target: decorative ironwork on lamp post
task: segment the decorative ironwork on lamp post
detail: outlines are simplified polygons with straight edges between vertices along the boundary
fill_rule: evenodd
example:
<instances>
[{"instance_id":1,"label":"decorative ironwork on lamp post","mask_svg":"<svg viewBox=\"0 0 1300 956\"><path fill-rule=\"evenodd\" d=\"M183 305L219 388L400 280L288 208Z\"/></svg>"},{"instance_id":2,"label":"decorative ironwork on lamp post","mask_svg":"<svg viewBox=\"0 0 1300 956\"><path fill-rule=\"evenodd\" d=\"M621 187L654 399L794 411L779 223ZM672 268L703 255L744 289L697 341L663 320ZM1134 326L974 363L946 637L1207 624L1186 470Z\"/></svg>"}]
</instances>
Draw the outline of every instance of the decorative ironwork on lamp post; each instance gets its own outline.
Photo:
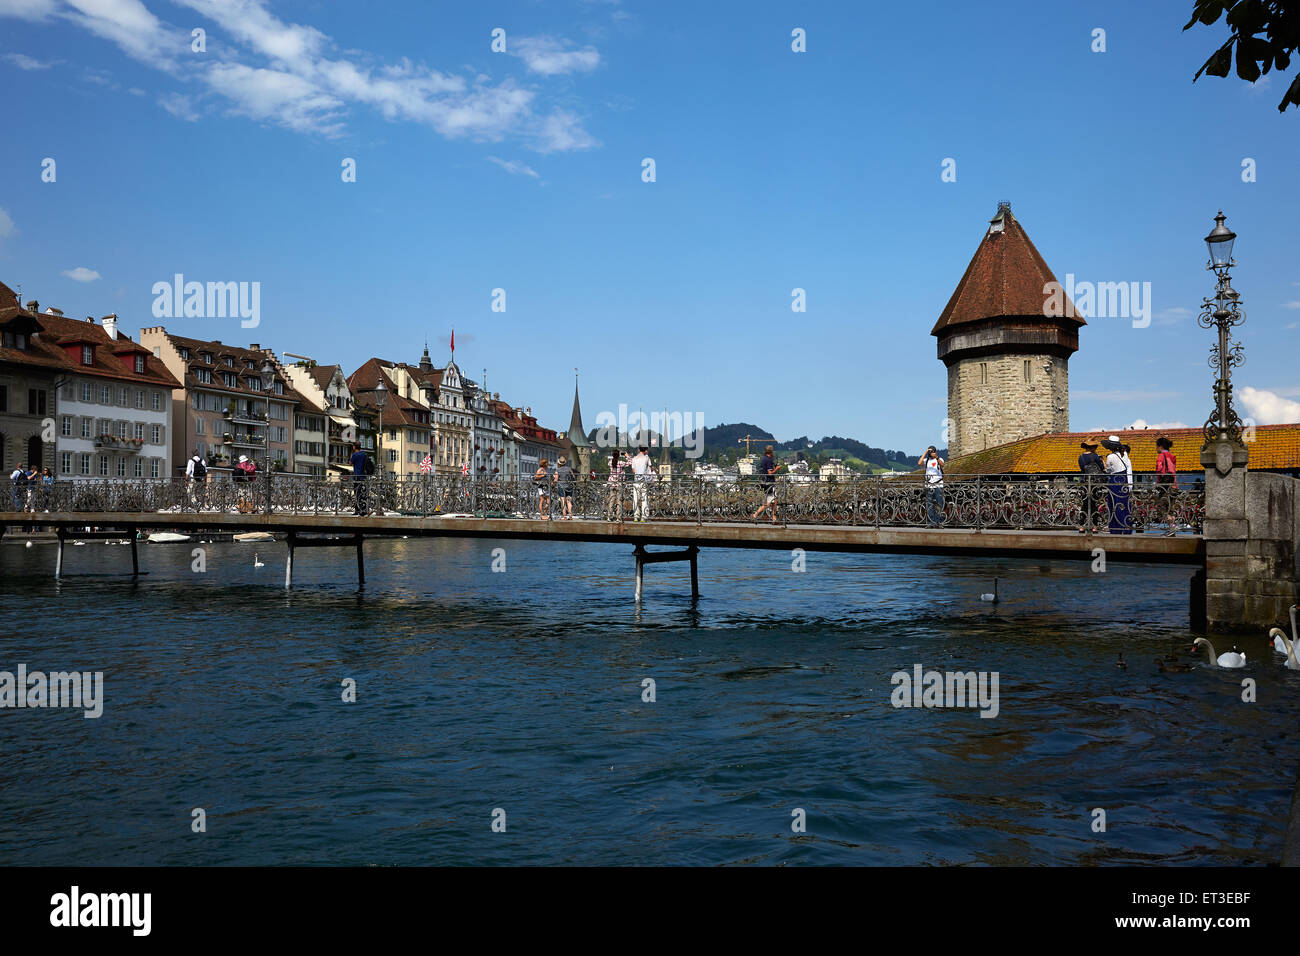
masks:
<instances>
[{"instance_id":1,"label":"decorative ironwork on lamp post","mask_svg":"<svg viewBox=\"0 0 1300 956\"><path fill-rule=\"evenodd\" d=\"M1240 295L1231 287L1230 268L1236 264L1232 257L1235 234L1226 227L1224 214L1220 210L1215 218L1215 227L1205 239L1210 258L1206 268L1215 273L1217 285L1214 297L1204 299L1198 322L1202 328L1218 330L1218 341L1210 349L1209 365L1217 372L1214 388L1215 407L1203 426L1204 444L1201 451L1206 464L1214 464L1219 474L1226 474L1234 465L1246 465L1247 451L1242 440L1243 425L1232 403L1231 369L1244 363L1244 350L1242 345L1233 341L1231 329L1245 321L1247 315L1240 308Z\"/></svg>"},{"instance_id":2,"label":"decorative ironwork on lamp post","mask_svg":"<svg viewBox=\"0 0 1300 956\"><path fill-rule=\"evenodd\" d=\"M264 391L267 395L266 406L266 423L264 427L264 443L265 449L264 460L266 471L266 513L270 514L272 495L270 444L270 396L272 392L275 380L275 369L268 357L260 371L261 383Z\"/></svg>"}]
</instances>

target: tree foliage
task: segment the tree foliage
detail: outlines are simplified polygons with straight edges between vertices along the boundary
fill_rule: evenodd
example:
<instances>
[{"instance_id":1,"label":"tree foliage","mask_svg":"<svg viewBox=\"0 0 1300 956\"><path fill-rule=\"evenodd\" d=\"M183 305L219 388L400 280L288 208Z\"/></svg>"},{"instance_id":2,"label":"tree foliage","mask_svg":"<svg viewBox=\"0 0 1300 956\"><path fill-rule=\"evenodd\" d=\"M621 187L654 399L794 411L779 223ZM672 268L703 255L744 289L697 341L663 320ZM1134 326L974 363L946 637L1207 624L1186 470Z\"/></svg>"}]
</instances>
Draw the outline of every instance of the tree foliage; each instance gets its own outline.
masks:
<instances>
[{"instance_id":1,"label":"tree foliage","mask_svg":"<svg viewBox=\"0 0 1300 956\"><path fill-rule=\"evenodd\" d=\"M1286 70L1300 43L1300 3L1295 0L1195 0L1192 19L1183 27L1184 31L1197 24L1212 25L1226 14L1226 22L1232 31L1227 41L1206 60L1194 77L1194 83L1203 74L1225 78L1233 66L1235 49L1235 68L1238 77L1252 84L1275 67L1280 71ZM1290 106L1300 106L1300 73L1290 84L1278 106L1282 113Z\"/></svg>"}]
</instances>

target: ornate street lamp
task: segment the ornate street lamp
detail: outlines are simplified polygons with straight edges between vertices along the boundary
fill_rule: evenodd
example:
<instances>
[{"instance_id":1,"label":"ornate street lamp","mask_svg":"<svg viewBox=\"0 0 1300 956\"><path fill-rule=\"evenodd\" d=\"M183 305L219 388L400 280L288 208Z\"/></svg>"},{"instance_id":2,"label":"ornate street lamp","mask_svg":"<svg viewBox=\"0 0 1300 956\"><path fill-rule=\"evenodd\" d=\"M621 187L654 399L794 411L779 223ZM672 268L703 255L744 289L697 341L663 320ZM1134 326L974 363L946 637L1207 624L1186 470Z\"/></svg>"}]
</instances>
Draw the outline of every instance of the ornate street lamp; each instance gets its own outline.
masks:
<instances>
[{"instance_id":1,"label":"ornate street lamp","mask_svg":"<svg viewBox=\"0 0 1300 956\"><path fill-rule=\"evenodd\" d=\"M1232 403L1231 369L1244 363L1243 345L1232 341L1231 328L1245 321L1246 315L1240 308L1241 296L1231 287L1230 268L1235 265L1232 255L1236 234L1226 227L1224 215L1221 210L1215 218L1215 227L1205 239L1210 258L1205 268L1215 273L1217 286L1213 297L1204 299L1198 321L1201 327L1217 329L1218 341L1211 347L1209 364L1217 373L1214 389L1215 407L1203 427L1204 443L1201 452L1202 465L1211 466L1221 475L1226 475L1233 467L1245 466L1249 454L1241 439L1243 426Z\"/></svg>"},{"instance_id":2,"label":"ornate street lamp","mask_svg":"<svg viewBox=\"0 0 1300 956\"><path fill-rule=\"evenodd\" d=\"M269 514L271 510L271 466L270 457L269 420L270 395L275 381L275 368L268 357L260 371L260 375L263 391L267 393L266 408L266 422L264 426L264 433L266 482L266 513Z\"/></svg>"},{"instance_id":3,"label":"ornate street lamp","mask_svg":"<svg viewBox=\"0 0 1300 956\"><path fill-rule=\"evenodd\" d=\"M388 396L388 391L381 373L377 386L373 389L375 402L378 412L378 428L376 446L376 457L378 465L378 473L383 474L383 464L381 454L383 431L383 412Z\"/></svg>"}]
</instances>

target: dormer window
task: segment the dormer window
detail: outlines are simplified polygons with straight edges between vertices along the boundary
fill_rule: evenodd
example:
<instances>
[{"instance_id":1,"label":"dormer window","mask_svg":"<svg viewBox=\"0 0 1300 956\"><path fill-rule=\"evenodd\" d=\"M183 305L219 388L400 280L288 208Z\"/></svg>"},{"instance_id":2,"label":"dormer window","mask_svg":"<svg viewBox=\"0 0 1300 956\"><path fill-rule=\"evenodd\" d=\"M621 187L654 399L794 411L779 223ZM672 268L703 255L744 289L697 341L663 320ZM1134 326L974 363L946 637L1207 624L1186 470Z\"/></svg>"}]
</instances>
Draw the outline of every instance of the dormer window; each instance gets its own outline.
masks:
<instances>
[{"instance_id":1,"label":"dormer window","mask_svg":"<svg viewBox=\"0 0 1300 956\"><path fill-rule=\"evenodd\" d=\"M144 374L145 370L145 357L141 354L136 354L134 357L134 366L136 374Z\"/></svg>"},{"instance_id":2,"label":"dormer window","mask_svg":"<svg viewBox=\"0 0 1300 956\"><path fill-rule=\"evenodd\" d=\"M208 352L204 352L201 356L204 363L207 364L213 364L213 357L212 353Z\"/></svg>"},{"instance_id":3,"label":"dormer window","mask_svg":"<svg viewBox=\"0 0 1300 956\"><path fill-rule=\"evenodd\" d=\"M226 366L233 368L235 364L232 357L227 356L224 360Z\"/></svg>"},{"instance_id":4,"label":"dormer window","mask_svg":"<svg viewBox=\"0 0 1300 956\"><path fill-rule=\"evenodd\" d=\"M81 349L81 364L84 365L89 366L93 365L94 351L93 347L88 345L83 345Z\"/></svg>"},{"instance_id":5,"label":"dormer window","mask_svg":"<svg viewBox=\"0 0 1300 956\"><path fill-rule=\"evenodd\" d=\"M25 333L4 331L2 338L3 347L13 349L25 351L28 344L28 337Z\"/></svg>"},{"instance_id":6,"label":"dormer window","mask_svg":"<svg viewBox=\"0 0 1300 956\"><path fill-rule=\"evenodd\" d=\"M191 356L191 350L187 347L180 347L179 351L182 359L188 361Z\"/></svg>"}]
</instances>

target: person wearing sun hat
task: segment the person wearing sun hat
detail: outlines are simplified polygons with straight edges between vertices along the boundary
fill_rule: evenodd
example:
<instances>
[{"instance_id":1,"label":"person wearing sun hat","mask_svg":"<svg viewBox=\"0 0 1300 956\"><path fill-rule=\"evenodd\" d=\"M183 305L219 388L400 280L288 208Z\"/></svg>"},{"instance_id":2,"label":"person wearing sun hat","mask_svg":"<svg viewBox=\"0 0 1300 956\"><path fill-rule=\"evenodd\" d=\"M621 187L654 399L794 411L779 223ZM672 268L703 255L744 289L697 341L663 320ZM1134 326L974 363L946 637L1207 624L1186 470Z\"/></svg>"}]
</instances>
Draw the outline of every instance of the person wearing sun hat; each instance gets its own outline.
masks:
<instances>
[{"instance_id":1,"label":"person wearing sun hat","mask_svg":"<svg viewBox=\"0 0 1300 956\"><path fill-rule=\"evenodd\" d=\"M1124 445L1116 435L1111 435L1100 443L1108 452L1104 462L1107 481L1109 520L1109 533L1114 534L1131 534L1129 507L1129 498L1128 469L1124 459Z\"/></svg>"},{"instance_id":2,"label":"person wearing sun hat","mask_svg":"<svg viewBox=\"0 0 1300 956\"><path fill-rule=\"evenodd\" d=\"M1090 437L1079 443L1083 452L1078 458L1079 469L1084 478L1083 524L1078 528L1079 534L1098 530L1100 526L1100 506L1104 479L1100 478L1105 472L1104 464L1097 452L1098 442Z\"/></svg>"},{"instance_id":3,"label":"person wearing sun hat","mask_svg":"<svg viewBox=\"0 0 1300 956\"><path fill-rule=\"evenodd\" d=\"M1168 526L1164 536L1174 536L1176 532L1176 524L1173 518L1173 506L1177 485L1176 457L1172 452L1173 441L1162 435L1156 439L1157 453L1156 471L1157 475L1157 486L1164 522Z\"/></svg>"}]
</instances>

